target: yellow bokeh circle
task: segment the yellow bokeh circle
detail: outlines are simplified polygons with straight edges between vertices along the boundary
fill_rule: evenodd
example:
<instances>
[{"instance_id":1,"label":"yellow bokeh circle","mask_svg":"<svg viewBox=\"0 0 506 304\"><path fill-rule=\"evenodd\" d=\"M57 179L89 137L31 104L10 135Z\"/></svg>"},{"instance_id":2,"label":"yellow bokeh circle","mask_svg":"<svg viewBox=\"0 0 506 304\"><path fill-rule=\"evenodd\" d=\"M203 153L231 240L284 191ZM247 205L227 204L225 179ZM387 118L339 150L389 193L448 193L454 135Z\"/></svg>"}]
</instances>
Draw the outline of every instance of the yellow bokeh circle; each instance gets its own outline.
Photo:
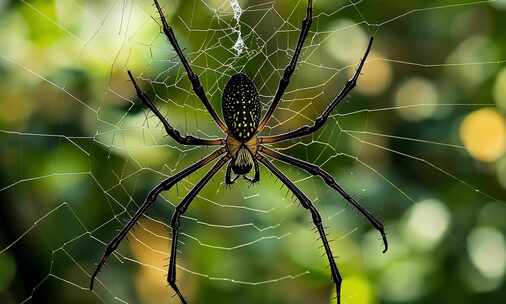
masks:
<instances>
[{"instance_id":1,"label":"yellow bokeh circle","mask_svg":"<svg viewBox=\"0 0 506 304\"><path fill-rule=\"evenodd\" d=\"M491 162L495 161L501 157L506 151L506 118L494 108L484 108L471 113L465 118L460 127L460 136L463 143L472 156L480 161Z\"/></svg>"},{"instance_id":2,"label":"yellow bokeh circle","mask_svg":"<svg viewBox=\"0 0 506 304\"><path fill-rule=\"evenodd\" d=\"M375 58L367 61L363 68L362 73L358 82L357 89L360 92L365 95L371 96L380 94L384 92L390 85L392 81L393 76L393 72L390 63L379 58L383 58L383 55L379 53L372 51L368 58ZM350 77L352 77L355 72L355 69L349 69Z\"/></svg>"}]
</instances>

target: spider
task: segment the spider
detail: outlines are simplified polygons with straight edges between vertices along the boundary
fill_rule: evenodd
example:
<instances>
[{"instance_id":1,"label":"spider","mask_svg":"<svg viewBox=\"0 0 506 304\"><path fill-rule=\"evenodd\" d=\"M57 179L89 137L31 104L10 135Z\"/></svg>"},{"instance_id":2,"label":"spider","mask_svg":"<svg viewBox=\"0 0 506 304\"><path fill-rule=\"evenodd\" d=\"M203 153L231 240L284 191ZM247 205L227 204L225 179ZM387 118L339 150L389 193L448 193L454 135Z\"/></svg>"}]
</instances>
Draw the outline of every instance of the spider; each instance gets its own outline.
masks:
<instances>
[{"instance_id":1,"label":"spider","mask_svg":"<svg viewBox=\"0 0 506 304\"><path fill-rule=\"evenodd\" d=\"M311 213L312 219L321 239L330 266L331 276L337 291L336 303L341 303L341 288L342 278L337 267L322 224L322 219L317 209L310 199L271 162L272 158L304 170L313 175L318 176L329 186L339 193L341 197L359 211L381 235L384 246L384 254L389 248L382 223L363 207L338 184L331 175L315 165L276 151L264 145L277 143L310 135L320 129L325 123L331 113L355 87L363 66L372 46L372 37L354 75L315 121L313 125L307 125L286 133L272 136L258 136L269 122L283 95L295 70L303 46L311 26L313 13L312 0L308 0L307 9L295 51L281 78L275 95L265 115L261 118L261 107L259 95L253 82L247 75L240 73L232 76L225 88L222 98L223 121L212 107L200 82L198 77L192 70L177 41L173 30L167 21L158 0L153 0L161 20L163 31L172 46L175 50L185 69L194 91L225 136L217 139L204 139L191 136L184 136L169 123L138 84L130 71L128 73L138 97L157 117L163 125L167 134L180 144L187 145L220 146L217 150L178 173L164 180L150 191L144 202L134 215L107 246L91 278L90 290L93 289L94 280L110 255L115 251L120 243L150 206L154 203L161 192L169 190L177 183L190 174L219 158L215 164L176 207L170 223L173 235L167 280L182 303L188 303L176 283L176 256L178 240L180 232L180 219L185 213L193 200L199 192L226 163L225 183L230 186L241 176L254 184L260 180L259 162L274 174L297 198L303 207ZM247 175L254 169L253 178Z\"/></svg>"}]
</instances>

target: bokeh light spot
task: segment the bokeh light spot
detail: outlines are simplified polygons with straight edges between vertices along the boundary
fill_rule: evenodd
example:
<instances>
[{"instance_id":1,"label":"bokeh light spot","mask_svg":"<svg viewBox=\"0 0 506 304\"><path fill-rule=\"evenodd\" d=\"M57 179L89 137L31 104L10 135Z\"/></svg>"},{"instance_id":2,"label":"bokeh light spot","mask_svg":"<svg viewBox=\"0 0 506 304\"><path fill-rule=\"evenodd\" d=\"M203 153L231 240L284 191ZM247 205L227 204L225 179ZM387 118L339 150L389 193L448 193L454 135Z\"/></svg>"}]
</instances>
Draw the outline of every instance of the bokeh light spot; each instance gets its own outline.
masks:
<instances>
[{"instance_id":1,"label":"bokeh light spot","mask_svg":"<svg viewBox=\"0 0 506 304\"><path fill-rule=\"evenodd\" d=\"M425 277L427 269L427 265L416 260L409 260L407 261L395 262L387 267L387 268L383 273L381 279L381 289L383 298L389 301L402 302L409 302L420 298L427 289L425 285L426 283Z\"/></svg>"},{"instance_id":2,"label":"bokeh light spot","mask_svg":"<svg viewBox=\"0 0 506 304\"><path fill-rule=\"evenodd\" d=\"M474 112L470 114L465 118L460 127L460 136L463 143L471 155L478 160L489 162L495 161L504 154L506 147L506 122L502 114L491 108L486 108Z\"/></svg>"},{"instance_id":3,"label":"bokeh light spot","mask_svg":"<svg viewBox=\"0 0 506 304\"><path fill-rule=\"evenodd\" d=\"M344 302L348 302L356 304L370 304L375 303L373 291L371 286L369 282L365 278L357 276L346 278L343 282L342 298ZM336 295L335 290L331 298L331 303L335 302Z\"/></svg>"},{"instance_id":4,"label":"bokeh light spot","mask_svg":"<svg viewBox=\"0 0 506 304\"><path fill-rule=\"evenodd\" d=\"M506 0L496 0L491 3L491 4L497 8L502 9L506 9Z\"/></svg>"},{"instance_id":5,"label":"bokeh light spot","mask_svg":"<svg viewBox=\"0 0 506 304\"><path fill-rule=\"evenodd\" d=\"M364 30L351 20L342 19L330 25L330 29L337 29L334 34L331 35L328 41L325 45L327 50L335 59L348 64L357 63L363 55L366 50L368 43L368 37Z\"/></svg>"},{"instance_id":6,"label":"bokeh light spot","mask_svg":"<svg viewBox=\"0 0 506 304\"><path fill-rule=\"evenodd\" d=\"M467 244L469 255L473 264L480 272L485 277L491 279L495 279L503 277L506 269L506 246L504 238L501 232L496 229L487 227L480 227L473 230L468 237Z\"/></svg>"},{"instance_id":7,"label":"bokeh light spot","mask_svg":"<svg viewBox=\"0 0 506 304\"><path fill-rule=\"evenodd\" d=\"M474 64L483 61L483 57L489 60L499 60L497 47L492 39L486 36L480 35L476 35L461 42L447 60L449 64L455 63L460 64L465 63L465 65L461 66L457 69L453 69L449 72L453 74L464 88L471 88L481 83L496 72L496 68L492 65Z\"/></svg>"},{"instance_id":8,"label":"bokeh light spot","mask_svg":"<svg viewBox=\"0 0 506 304\"><path fill-rule=\"evenodd\" d=\"M412 244L416 248L428 250L432 249L439 244L449 227L451 216L444 204L437 200L433 199L428 199L415 204L408 213L408 217L405 228L406 240Z\"/></svg>"},{"instance_id":9,"label":"bokeh light spot","mask_svg":"<svg viewBox=\"0 0 506 304\"><path fill-rule=\"evenodd\" d=\"M171 245L167 244L167 240L156 236L168 234L164 226L148 220L142 219L139 225L144 228L135 231L135 236L129 244L132 251L140 263L149 263L150 267L140 267L135 278L135 285L142 303L157 303L166 296L167 291L165 275L167 267L167 257L165 253L166 247ZM177 276L184 277L184 272L180 272ZM180 263L183 261L177 261Z\"/></svg>"},{"instance_id":10,"label":"bokeh light spot","mask_svg":"<svg viewBox=\"0 0 506 304\"><path fill-rule=\"evenodd\" d=\"M363 94L371 96L373 95L377 95L383 92L390 86L392 79L392 69L391 64L385 61L378 58L383 58L383 55L375 52L371 52L368 62L365 65L357 85L357 90ZM355 74L355 70L350 70L350 78L354 72Z\"/></svg>"},{"instance_id":11,"label":"bokeh light spot","mask_svg":"<svg viewBox=\"0 0 506 304\"><path fill-rule=\"evenodd\" d=\"M409 121L420 121L431 117L437 108L438 98L438 94L435 87L429 80L419 77L414 77L404 82L397 91L395 97L395 103L397 107L397 111L402 118Z\"/></svg>"}]
</instances>

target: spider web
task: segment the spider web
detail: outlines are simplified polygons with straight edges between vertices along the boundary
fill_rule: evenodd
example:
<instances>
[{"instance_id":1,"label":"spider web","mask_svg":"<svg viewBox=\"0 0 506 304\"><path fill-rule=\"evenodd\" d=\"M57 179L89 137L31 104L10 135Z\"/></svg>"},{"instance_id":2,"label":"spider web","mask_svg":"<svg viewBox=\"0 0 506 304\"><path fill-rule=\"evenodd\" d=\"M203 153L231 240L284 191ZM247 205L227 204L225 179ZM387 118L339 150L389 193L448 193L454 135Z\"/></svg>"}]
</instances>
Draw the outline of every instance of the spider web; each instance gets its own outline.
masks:
<instances>
[{"instance_id":1,"label":"spider web","mask_svg":"<svg viewBox=\"0 0 506 304\"><path fill-rule=\"evenodd\" d=\"M4 207L16 216L15 238L2 239L0 256L19 257L19 250L34 250L48 272L36 273L15 303L39 302L54 285L62 289L61 299L76 297L84 301L137 303L165 299L168 291L165 281L170 245L170 217L175 206L205 173L203 168L162 196L117 250L99 276L96 291L88 292L89 277L106 244L137 209L148 191L162 179L176 173L211 152L212 148L180 146L165 135L159 121L136 100L131 83L127 81L126 70L130 69L161 110L182 133L211 138L223 136L194 94L178 57L160 31L159 20L150 1L121 1L98 3L83 1L55 1L53 13L43 3L22 1L19 9L73 43L72 50L52 49L53 55L66 54L50 64L68 69L68 78L62 79L46 74L43 63L28 61L8 47L1 55L0 65L26 82L41 85L62 107L61 126L1 129L2 142L14 145L19 171L6 173L0 193L9 198ZM316 1L314 22L289 87L265 134L277 134L312 122L352 74L367 45L368 37L374 35L377 40L353 98L340 105L322 131L308 138L275 145L278 150L322 166L377 216L384 219L387 209L399 215L417 201L435 195L427 178L420 178L421 186L403 182L407 174L423 174L429 179L451 181L455 191L462 191L480 203L503 200L485 185L476 185L459 176L473 169L469 162L443 163L448 155L467 153L452 128L444 123L451 117L462 115L494 103L463 103L446 87L445 76L465 77L474 72L482 77L463 80L479 82L491 76L506 62L495 50L463 52L470 45L488 42L456 35L450 55L436 62L426 60L423 52L399 53L387 45L396 28L423 19L428 26L443 26L446 20L457 20L495 5L496 1L439 1L435 4L402 3L394 11L380 11L374 17L363 13L382 4L378 1ZM178 263L178 280L189 297L199 283L225 294L232 288L243 290L253 299L254 292L288 288L307 276L320 276L328 283L328 266L307 213L279 182L262 168L262 182L254 186L241 182L227 189L220 171L198 196L184 218ZM199 76L214 107L218 110L225 83L234 73L245 72L256 82L265 112L296 44L307 2L286 3L227 0L194 0L177 2L161 1L192 68ZM360 216L317 179L299 170L276 163L319 206L340 265L354 262L360 254L355 242L375 234ZM415 104L397 104L379 91L397 87L391 74L399 70L406 74L434 76L426 101ZM430 115L438 119L418 122L449 129L438 138L416 132L416 127L401 133L395 127L403 116ZM74 85L81 76L79 69L97 71L89 81L94 96L86 96ZM26 168L23 161L36 158L43 153L51 154L46 166ZM388 162L401 162L415 172L390 172ZM389 218L385 223L395 242L397 221ZM409 39L424 39L424 33L413 32ZM430 93L436 87L443 93L435 100ZM311 301L300 294L290 303ZM382 191L388 191L387 201L376 200ZM83 131L73 131L72 123L83 124ZM29 192L45 194L40 202ZM380 256L381 244L378 239L373 245ZM344 296L351 300L358 296L351 291ZM441 43L431 36L426 45ZM16 42L16 32L5 38ZM407 147L389 143L409 143ZM20 258L16 267L24 267Z\"/></svg>"}]
</instances>

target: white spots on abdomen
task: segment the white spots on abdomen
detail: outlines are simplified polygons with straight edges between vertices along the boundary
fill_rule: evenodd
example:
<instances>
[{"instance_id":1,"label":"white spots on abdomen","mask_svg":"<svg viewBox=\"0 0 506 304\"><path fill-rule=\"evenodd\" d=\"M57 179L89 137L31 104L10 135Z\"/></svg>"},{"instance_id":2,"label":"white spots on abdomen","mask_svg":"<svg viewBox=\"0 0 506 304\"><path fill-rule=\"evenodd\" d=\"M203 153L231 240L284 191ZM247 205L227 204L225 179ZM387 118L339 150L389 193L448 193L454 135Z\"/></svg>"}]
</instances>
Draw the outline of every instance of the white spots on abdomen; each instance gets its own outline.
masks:
<instances>
[{"instance_id":1,"label":"white spots on abdomen","mask_svg":"<svg viewBox=\"0 0 506 304\"><path fill-rule=\"evenodd\" d=\"M229 81L224 91L222 105L223 113L225 121L232 135L239 140L244 141L249 140L255 133L260 119L261 109L259 96L255 86L251 80L244 74L236 74Z\"/></svg>"}]
</instances>

